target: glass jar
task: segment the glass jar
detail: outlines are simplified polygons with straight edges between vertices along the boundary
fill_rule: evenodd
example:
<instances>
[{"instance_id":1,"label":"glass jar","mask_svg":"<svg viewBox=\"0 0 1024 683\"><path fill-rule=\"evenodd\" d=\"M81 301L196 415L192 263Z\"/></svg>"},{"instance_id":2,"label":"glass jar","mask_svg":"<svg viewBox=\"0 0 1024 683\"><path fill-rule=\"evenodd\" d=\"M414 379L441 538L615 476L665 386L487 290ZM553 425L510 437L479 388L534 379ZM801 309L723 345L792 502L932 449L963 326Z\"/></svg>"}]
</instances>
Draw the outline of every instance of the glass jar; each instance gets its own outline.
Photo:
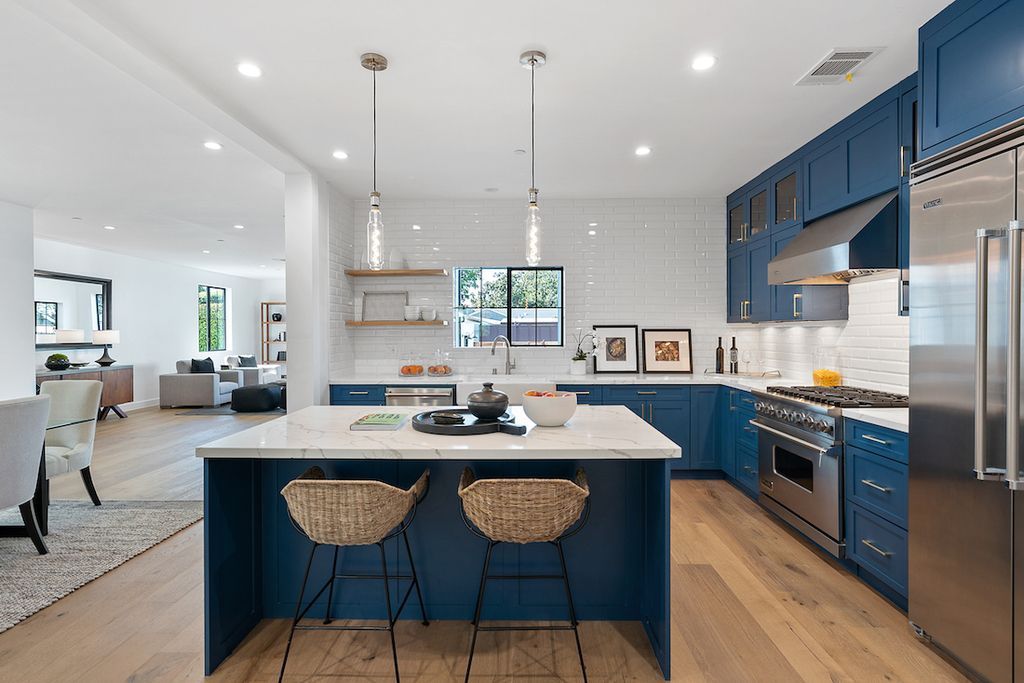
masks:
<instances>
[{"instance_id":1,"label":"glass jar","mask_svg":"<svg viewBox=\"0 0 1024 683\"><path fill-rule=\"evenodd\" d=\"M422 361L417 354L406 354L402 359L400 369L400 376L405 377L419 377L424 375L424 366Z\"/></svg>"},{"instance_id":2,"label":"glass jar","mask_svg":"<svg viewBox=\"0 0 1024 683\"><path fill-rule=\"evenodd\" d=\"M451 358L451 354L447 352L441 352L439 349L435 354L433 363L427 367L427 371L428 375L434 377L446 377L453 374L453 370Z\"/></svg>"},{"instance_id":3,"label":"glass jar","mask_svg":"<svg viewBox=\"0 0 1024 683\"><path fill-rule=\"evenodd\" d=\"M843 379L840 370L839 354L835 348L829 347L819 347L812 356L813 365L812 374L812 381L815 386L832 387L841 385Z\"/></svg>"}]
</instances>

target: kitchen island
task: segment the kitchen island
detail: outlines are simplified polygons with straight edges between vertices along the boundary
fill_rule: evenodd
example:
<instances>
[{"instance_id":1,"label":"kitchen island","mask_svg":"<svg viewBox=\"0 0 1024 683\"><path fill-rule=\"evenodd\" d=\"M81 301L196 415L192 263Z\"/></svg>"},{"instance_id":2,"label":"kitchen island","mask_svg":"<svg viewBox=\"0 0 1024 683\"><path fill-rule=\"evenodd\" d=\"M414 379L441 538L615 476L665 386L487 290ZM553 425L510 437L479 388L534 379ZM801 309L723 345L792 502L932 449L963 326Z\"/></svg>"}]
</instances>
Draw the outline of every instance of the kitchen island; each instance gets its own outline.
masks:
<instances>
[{"instance_id":1,"label":"kitchen island","mask_svg":"<svg viewBox=\"0 0 1024 683\"><path fill-rule=\"evenodd\" d=\"M352 432L348 425L372 410L364 406L313 406L197 448L197 456L204 459L205 672L210 675L262 618L289 618L293 615L309 541L291 526L280 490L312 464L320 465L332 478L375 479L406 488L429 468L431 490L419 507L409 535L430 619L471 620L485 545L462 524L456 487L463 467L472 466L478 477L571 477L578 466L585 468L591 488L591 513L585 528L564 545L579 620L634 620L642 624L666 679L670 673L669 460L680 457L682 449L624 406L580 406L565 428L534 427L519 407L509 408L518 423L529 427L526 435L439 436L416 432L408 422L396 431ZM523 591L519 581L504 581L490 590L484 604L485 619L564 620L568 614L561 585L534 581ZM384 619L383 589L340 581L336 590L331 612L340 619ZM539 544L526 546L502 545L495 552L496 573L553 573L559 560L547 545ZM346 548L340 573L371 571L379 561L374 548ZM326 553L314 563L312 577L323 582L330 571ZM404 569L397 545L389 549L389 561ZM388 411L415 414L420 408L392 408ZM324 598L308 616L323 615Z\"/></svg>"}]
</instances>

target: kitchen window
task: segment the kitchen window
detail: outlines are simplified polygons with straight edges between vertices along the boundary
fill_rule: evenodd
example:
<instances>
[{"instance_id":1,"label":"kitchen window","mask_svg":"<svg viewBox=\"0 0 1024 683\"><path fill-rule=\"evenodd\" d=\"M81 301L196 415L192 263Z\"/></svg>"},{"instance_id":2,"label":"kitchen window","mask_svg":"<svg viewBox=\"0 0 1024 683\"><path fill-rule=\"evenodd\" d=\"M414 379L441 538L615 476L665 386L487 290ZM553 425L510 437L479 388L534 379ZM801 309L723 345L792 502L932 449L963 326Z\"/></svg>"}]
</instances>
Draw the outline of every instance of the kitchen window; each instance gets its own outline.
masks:
<instances>
[{"instance_id":1,"label":"kitchen window","mask_svg":"<svg viewBox=\"0 0 1024 683\"><path fill-rule=\"evenodd\" d=\"M203 352L227 350L227 293L226 288L198 285L198 309L199 351Z\"/></svg>"},{"instance_id":2,"label":"kitchen window","mask_svg":"<svg viewBox=\"0 0 1024 683\"><path fill-rule=\"evenodd\" d=\"M453 305L454 347L469 348L488 346L500 335L506 336L514 346L563 346L563 268L499 268L478 267L454 269L455 288Z\"/></svg>"}]
</instances>

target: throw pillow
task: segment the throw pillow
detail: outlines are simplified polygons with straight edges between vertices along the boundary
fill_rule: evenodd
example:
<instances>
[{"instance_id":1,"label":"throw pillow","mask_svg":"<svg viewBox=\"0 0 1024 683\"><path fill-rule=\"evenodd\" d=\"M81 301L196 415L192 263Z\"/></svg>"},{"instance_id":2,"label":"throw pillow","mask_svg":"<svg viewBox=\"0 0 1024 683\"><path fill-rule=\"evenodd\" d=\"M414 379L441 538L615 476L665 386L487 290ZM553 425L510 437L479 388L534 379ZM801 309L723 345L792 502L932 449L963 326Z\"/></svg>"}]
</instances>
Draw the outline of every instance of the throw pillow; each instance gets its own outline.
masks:
<instances>
[{"instance_id":1,"label":"throw pillow","mask_svg":"<svg viewBox=\"0 0 1024 683\"><path fill-rule=\"evenodd\" d=\"M191 364L191 369L192 373L215 373L215 368L214 363L210 357L202 360L192 359Z\"/></svg>"},{"instance_id":2,"label":"throw pillow","mask_svg":"<svg viewBox=\"0 0 1024 683\"><path fill-rule=\"evenodd\" d=\"M256 368L257 364L255 355L251 355L247 356L243 355L238 355L238 366L242 368Z\"/></svg>"}]
</instances>

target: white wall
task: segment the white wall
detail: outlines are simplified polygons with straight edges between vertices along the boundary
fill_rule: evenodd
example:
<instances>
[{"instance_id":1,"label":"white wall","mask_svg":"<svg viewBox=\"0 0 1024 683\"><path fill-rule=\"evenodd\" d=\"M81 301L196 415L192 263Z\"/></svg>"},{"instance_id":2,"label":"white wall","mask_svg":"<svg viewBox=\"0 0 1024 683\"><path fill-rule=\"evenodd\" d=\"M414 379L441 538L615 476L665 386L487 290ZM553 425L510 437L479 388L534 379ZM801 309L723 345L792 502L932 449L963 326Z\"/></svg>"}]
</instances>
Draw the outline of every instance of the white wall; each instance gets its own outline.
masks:
<instances>
[{"instance_id":1,"label":"white wall","mask_svg":"<svg viewBox=\"0 0 1024 683\"><path fill-rule=\"evenodd\" d=\"M110 355L120 362L134 365L135 402L131 407L156 404L159 395L158 378L160 373L174 372L176 360L211 356L218 365L226 355L259 353L259 303L263 289L262 281L226 275L37 238L35 242L35 267L39 269L112 279L111 311L113 328L121 331L121 343L111 348ZM230 331L228 351L207 353L198 351L198 323L197 288L199 284L230 288L229 303ZM95 348L67 352L73 360L90 361L103 353ZM35 353L35 364L40 366L49 353L41 351ZM29 316L25 314L25 327L30 333ZM24 297L31 303L31 290Z\"/></svg>"},{"instance_id":2,"label":"white wall","mask_svg":"<svg viewBox=\"0 0 1024 683\"><path fill-rule=\"evenodd\" d=\"M7 203L0 202L0 236L2 243L0 250L0 279L5 297L4 323L0 335L0 358L4 359L5 367L0 376L0 400L34 395L34 383L33 272L33 215L31 209Z\"/></svg>"}]
</instances>

